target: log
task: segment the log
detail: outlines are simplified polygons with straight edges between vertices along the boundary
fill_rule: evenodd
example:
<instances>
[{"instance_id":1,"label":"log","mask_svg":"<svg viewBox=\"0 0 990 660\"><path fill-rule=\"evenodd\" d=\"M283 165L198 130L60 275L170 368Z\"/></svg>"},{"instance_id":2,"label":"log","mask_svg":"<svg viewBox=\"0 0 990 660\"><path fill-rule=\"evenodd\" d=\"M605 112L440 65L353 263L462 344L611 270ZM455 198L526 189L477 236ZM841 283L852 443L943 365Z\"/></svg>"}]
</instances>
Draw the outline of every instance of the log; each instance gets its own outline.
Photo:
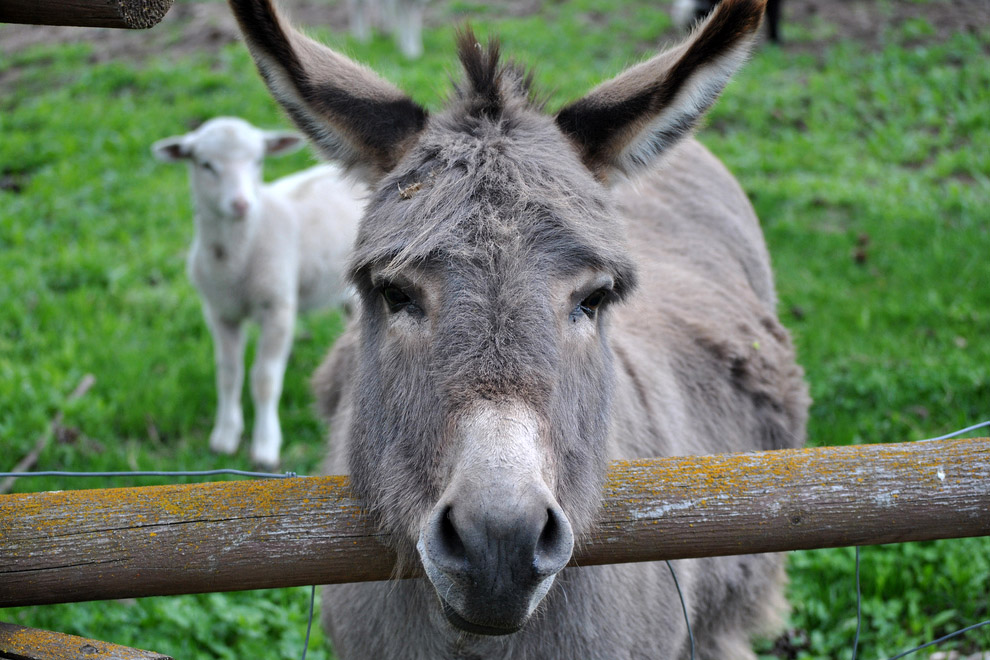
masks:
<instances>
[{"instance_id":1,"label":"log","mask_svg":"<svg viewBox=\"0 0 990 660\"><path fill-rule=\"evenodd\" d=\"M173 0L3 0L0 4L0 23L12 23L45 25L142 29L150 28L160 22L171 6Z\"/></svg>"},{"instance_id":2,"label":"log","mask_svg":"<svg viewBox=\"0 0 990 660\"><path fill-rule=\"evenodd\" d=\"M0 495L0 607L7 606L377 580L414 575L415 571L396 576L395 557L351 490L344 476ZM984 438L822 448L613 462L608 476L599 523L577 546L572 563L578 566L990 535L990 440Z\"/></svg>"},{"instance_id":3,"label":"log","mask_svg":"<svg viewBox=\"0 0 990 660\"><path fill-rule=\"evenodd\" d=\"M103 660L173 660L169 656L76 636L31 628L0 622L0 658L7 660L92 660L96 658Z\"/></svg>"}]
</instances>

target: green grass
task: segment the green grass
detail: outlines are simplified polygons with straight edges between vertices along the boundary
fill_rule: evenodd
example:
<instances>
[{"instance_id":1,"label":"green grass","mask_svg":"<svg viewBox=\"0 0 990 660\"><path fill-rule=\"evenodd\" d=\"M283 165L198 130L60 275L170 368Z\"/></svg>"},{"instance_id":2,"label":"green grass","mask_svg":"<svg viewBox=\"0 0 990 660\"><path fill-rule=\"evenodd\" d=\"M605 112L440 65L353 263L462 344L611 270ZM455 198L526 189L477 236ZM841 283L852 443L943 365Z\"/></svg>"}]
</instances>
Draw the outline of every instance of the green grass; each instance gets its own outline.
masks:
<instances>
[{"instance_id":1,"label":"green grass","mask_svg":"<svg viewBox=\"0 0 990 660\"><path fill-rule=\"evenodd\" d=\"M829 25L788 26L788 48L762 48L717 104L701 137L739 177L762 218L777 273L781 316L794 335L815 399L808 433L814 445L917 440L990 418L990 209L990 32L924 41L932 28L921 18L889 31L880 51L845 41L817 50L811 40L836 33ZM17 69L18 79L0 95L0 319L0 441L8 467L29 450L57 410L64 409L66 429L40 457L44 469L91 470L249 468L245 452L231 459L206 451L215 398L211 346L195 293L184 275L184 255L193 226L184 169L152 161L149 144L219 114L236 114L262 126L286 125L239 44L202 54L92 65L90 44L37 48L0 61L0 77ZM297 656L302 650L309 590L278 590L6 609L0 619L157 650L181 658ZM863 554L864 627L859 657L884 657L990 616L990 538L865 548ZM450 25L469 17L479 34L499 33L507 52L534 69L554 108L643 56L654 42L669 42L669 19L651 3L582 1L550 4L543 15L504 19L497 3L450 3ZM791 629L797 658L850 658L856 622L851 548L791 554ZM323 430L312 411L307 379L342 326L338 311L304 318L289 366L282 403L285 469L309 474L320 464ZM365 45L325 31L317 33L395 81L421 102L437 108L453 71L452 26L426 32L427 56L408 66L384 37ZM156 483L173 480L71 481L39 478L17 482L16 491ZM962 651L990 650L990 631L983 629L944 646ZM311 164L308 154L296 154L269 164L269 177ZM96 385L83 399L65 406L64 398L87 372L96 375ZM333 657L317 630L308 657Z\"/></svg>"}]
</instances>

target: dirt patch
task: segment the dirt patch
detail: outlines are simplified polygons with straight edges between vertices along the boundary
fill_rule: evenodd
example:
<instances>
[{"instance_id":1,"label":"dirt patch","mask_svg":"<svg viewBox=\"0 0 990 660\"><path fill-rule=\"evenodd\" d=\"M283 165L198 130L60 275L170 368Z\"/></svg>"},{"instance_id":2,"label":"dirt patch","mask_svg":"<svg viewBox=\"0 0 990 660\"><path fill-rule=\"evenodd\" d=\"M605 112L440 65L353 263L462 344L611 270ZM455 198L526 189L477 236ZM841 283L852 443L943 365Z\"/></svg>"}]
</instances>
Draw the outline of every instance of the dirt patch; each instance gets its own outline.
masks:
<instances>
[{"instance_id":1,"label":"dirt patch","mask_svg":"<svg viewBox=\"0 0 990 660\"><path fill-rule=\"evenodd\" d=\"M793 45L824 47L842 39L857 41L869 48L880 48L887 44L887 36L892 29L898 29L912 21L924 22L927 26L911 36L909 45L943 42L954 33L976 34L990 28L990 3L985 0L931 0L927 2L907 2L903 0L798 0L782 3L782 32L786 43L788 25L800 25L811 30L816 36L814 44Z\"/></svg>"},{"instance_id":2,"label":"dirt patch","mask_svg":"<svg viewBox=\"0 0 990 660\"><path fill-rule=\"evenodd\" d=\"M236 23L226 3L178 1L169 11L160 23L149 30L139 30L0 24L0 55L10 55L38 45L56 45L74 43L91 43L93 48L92 62L97 63L123 58L140 60L167 52L171 56L180 56L193 52L214 52L240 38ZM317 0L296 0L280 3L295 24L308 27L323 26L338 32L349 28L346 2L328 3ZM539 0L511 0L499 9L502 16L524 16L538 13L544 4ZM445 9L446 3L434 2L425 17L428 25L437 25L452 19Z\"/></svg>"},{"instance_id":3,"label":"dirt patch","mask_svg":"<svg viewBox=\"0 0 990 660\"><path fill-rule=\"evenodd\" d=\"M91 43L93 48L92 61L98 63L122 58L138 60L167 52L173 57L195 52L213 52L239 39L236 24L225 3L211 2L180 2L175 4L158 26L144 31L43 26L0 25L0 54L9 55L40 44ZM955 32L975 33L990 26L990 3L986 0L951 0L923 2L909 2L889 0L791 0L783 5L783 34L786 42L788 29L800 24L816 35L814 43L786 43L785 48L823 47L840 39L856 40L869 47L882 47L885 34L909 21L922 18L930 27L917 35L917 41L942 41ZM309 26L325 26L335 30L347 30L346 2L329 4L315 0L297 0L287 3L287 10L297 24ZM500 15L523 16L541 13L552 13L555 2L541 2L537 0L511 0L500 7ZM427 23L435 25L454 20L443 2L434 2L427 17ZM460 10L455 20L469 16L470 12Z\"/></svg>"},{"instance_id":4,"label":"dirt patch","mask_svg":"<svg viewBox=\"0 0 990 660\"><path fill-rule=\"evenodd\" d=\"M900 0L790 0L783 3L782 18L783 49L792 51L822 53L838 40L854 40L870 50L886 46L891 32L912 21L919 27L910 34L906 45L943 41L955 33L977 33L990 29L990 0L931 0L927 2L908 2ZM172 7L160 24L149 30L136 30L0 24L0 59L36 46L87 43L91 45L90 61L95 64L117 60L140 61L165 54L174 58L193 53L211 54L240 39L236 23L225 2L180 1ZM326 0L290 0L282 3L295 24L312 27L321 26L338 32L348 30L347 3L338 2L327 4ZM506 0L499 4L498 15L518 17L544 13L551 24L558 0ZM446 2L432 2L425 18L428 26L463 21L472 17L471 3L462 0L455 14ZM16 66L0 70L0 92L17 84L21 73ZM673 42L680 36L673 31L641 47L645 57L660 44ZM791 42L787 34L798 26L813 37ZM489 10L481 13L482 17L491 15ZM659 9L669 9L669 1Z\"/></svg>"}]
</instances>

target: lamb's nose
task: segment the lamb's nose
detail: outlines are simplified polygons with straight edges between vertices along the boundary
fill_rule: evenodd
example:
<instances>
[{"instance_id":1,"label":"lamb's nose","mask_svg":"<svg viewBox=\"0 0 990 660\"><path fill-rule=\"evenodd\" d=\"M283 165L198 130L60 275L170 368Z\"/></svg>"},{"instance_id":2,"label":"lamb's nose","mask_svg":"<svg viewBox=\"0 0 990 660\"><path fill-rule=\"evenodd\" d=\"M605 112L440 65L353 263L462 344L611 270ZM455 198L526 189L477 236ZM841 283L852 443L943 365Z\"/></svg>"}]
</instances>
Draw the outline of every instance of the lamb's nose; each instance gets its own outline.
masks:
<instances>
[{"instance_id":1,"label":"lamb's nose","mask_svg":"<svg viewBox=\"0 0 990 660\"><path fill-rule=\"evenodd\" d=\"M235 216L242 217L246 215L249 208L249 203L244 197L237 197L231 203L231 207Z\"/></svg>"}]
</instances>

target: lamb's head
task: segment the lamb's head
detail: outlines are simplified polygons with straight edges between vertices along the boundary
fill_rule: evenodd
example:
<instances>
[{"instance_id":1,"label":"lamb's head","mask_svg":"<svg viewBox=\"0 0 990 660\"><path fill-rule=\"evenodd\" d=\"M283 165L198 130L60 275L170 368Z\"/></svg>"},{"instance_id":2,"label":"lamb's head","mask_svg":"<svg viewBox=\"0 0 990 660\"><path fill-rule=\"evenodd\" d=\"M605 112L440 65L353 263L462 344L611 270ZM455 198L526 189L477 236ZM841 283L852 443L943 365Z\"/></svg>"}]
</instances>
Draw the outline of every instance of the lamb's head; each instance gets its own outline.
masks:
<instances>
[{"instance_id":1,"label":"lamb's head","mask_svg":"<svg viewBox=\"0 0 990 660\"><path fill-rule=\"evenodd\" d=\"M232 117L217 117L206 122L192 132L159 140L151 148L156 159L167 162L188 162L191 183L198 213L208 218L219 220L243 220L259 205L259 189L262 182L262 161L266 156L287 154L304 146L304 138L298 133L262 130L241 119Z\"/></svg>"}]
</instances>

